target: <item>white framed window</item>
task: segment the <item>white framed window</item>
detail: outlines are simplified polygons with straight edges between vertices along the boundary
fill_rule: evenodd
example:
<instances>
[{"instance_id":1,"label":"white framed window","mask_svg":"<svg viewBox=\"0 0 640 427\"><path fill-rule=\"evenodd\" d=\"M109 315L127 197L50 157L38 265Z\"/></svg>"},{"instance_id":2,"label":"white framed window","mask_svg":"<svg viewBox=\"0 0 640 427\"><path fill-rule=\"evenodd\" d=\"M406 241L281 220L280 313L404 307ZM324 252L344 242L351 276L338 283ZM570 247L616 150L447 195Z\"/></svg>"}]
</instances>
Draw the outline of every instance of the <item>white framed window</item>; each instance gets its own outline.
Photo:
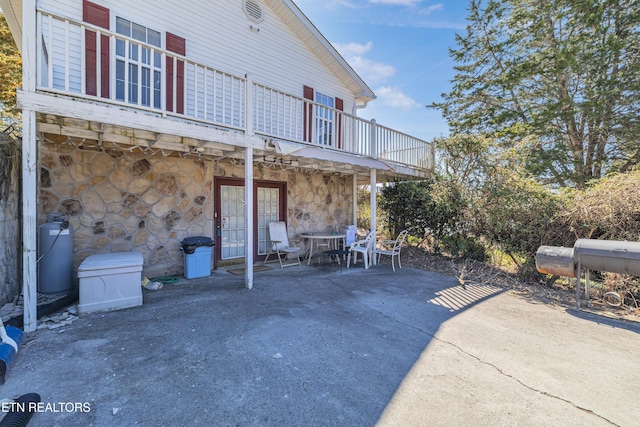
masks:
<instances>
[{"instance_id":1,"label":"white framed window","mask_svg":"<svg viewBox=\"0 0 640 427\"><path fill-rule=\"evenodd\" d=\"M116 39L116 99L138 105L156 108L161 108L161 88L162 76L161 53L147 46L149 45L161 48L161 33L120 17L116 17L116 32L145 44L139 44L129 40L121 39Z\"/></svg>"},{"instance_id":2,"label":"white framed window","mask_svg":"<svg viewBox=\"0 0 640 427\"><path fill-rule=\"evenodd\" d=\"M316 91L315 94L315 101L317 104L315 110L315 127L316 143L322 145L326 145L333 146L334 114L333 110L335 106L335 99Z\"/></svg>"}]
</instances>

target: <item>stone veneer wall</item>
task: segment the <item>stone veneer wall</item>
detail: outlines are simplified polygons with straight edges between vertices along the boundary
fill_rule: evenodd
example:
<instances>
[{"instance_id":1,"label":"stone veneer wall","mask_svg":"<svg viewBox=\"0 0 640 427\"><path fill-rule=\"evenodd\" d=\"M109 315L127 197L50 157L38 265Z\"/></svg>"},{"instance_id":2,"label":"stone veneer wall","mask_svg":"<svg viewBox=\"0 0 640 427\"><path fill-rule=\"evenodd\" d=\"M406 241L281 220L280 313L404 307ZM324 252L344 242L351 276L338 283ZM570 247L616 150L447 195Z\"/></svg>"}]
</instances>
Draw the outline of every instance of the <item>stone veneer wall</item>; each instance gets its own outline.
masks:
<instances>
[{"instance_id":1,"label":"stone veneer wall","mask_svg":"<svg viewBox=\"0 0 640 427\"><path fill-rule=\"evenodd\" d=\"M148 277L171 274L182 274L183 260L180 245L181 240L188 236L200 235L211 236L213 215L212 178L211 162L199 159L186 159L158 154L147 155L136 149L131 152L117 149L103 151L42 142L40 156L40 222L45 222L48 213L59 212L67 215L73 232L74 259L73 266L75 272L82 261L91 254L130 251L142 252L144 259L144 274Z\"/></svg>"},{"instance_id":2,"label":"stone veneer wall","mask_svg":"<svg viewBox=\"0 0 640 427\"><path fill-rule=\"evenodd\" d=\"M21 158L18 146L19 142L14 142L9 135L0 132L0 281L0 306L9 301L21 292L21 267L22 263L21 244L21 197L20 188Z\"/></svg>"},{"instance_id":3,"label":"stone veneer wall","mask_svg":"<svg viewBox=\"0 0 640 427\"><path fill-rule=\"evenodd\" d=\"M48 213L59 212L68 215L74 238L74 271L89 254L125 251L142 252L144 259L144 274L148 277L171 274L183 274L183 257L179 244L184 237L198 235L213 236L213 176L243 178L245 165L228 161L215 163L211 160L194 157L180 158L159 153L148 155L137 149L129 150L114 149L102 151L78 147L79 141L74 144L55 143L49 140L41 143L40 160L40 222L45 222ZM278 169L259 162L254 168L254 179L287 182L287 216L291 237L297 240L296 235L305 231L328 231L335 225L350 224L352 177L348 176Z\"/></svg>"}]
</instances>

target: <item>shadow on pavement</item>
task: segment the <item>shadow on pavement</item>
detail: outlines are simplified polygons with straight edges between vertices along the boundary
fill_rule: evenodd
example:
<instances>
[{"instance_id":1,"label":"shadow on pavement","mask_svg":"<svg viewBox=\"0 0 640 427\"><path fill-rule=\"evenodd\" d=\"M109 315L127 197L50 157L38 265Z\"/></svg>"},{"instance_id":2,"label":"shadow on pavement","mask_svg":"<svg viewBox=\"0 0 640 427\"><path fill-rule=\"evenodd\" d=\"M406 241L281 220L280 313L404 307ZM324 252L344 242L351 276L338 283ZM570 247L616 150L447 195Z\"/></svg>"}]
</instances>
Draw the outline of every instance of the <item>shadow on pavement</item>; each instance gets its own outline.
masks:
<instances>
[{"instance_id":1,"label":"shadow on pavement","mask_svg":"<svg viewBox=\"0 0 640 427\"><path fill-rule=\"evenodd\" d=\"M444 321L503 291L495 286L461 285L454 278L406 267L394 273L385 264L365 271L360 265L351 269L321 268L303 266L255 273L253 290L244 289L244 277L217 270L211 277L168 284L160 291L144 291L143 307L85 315L64 328L36 331L22 350L3 390L3 398L37 391L45 402L88 402L89 411L53 411L34 414L33 425L96 426L129 425L374 425L405 377Z\"/></svg>"}]
</instances>

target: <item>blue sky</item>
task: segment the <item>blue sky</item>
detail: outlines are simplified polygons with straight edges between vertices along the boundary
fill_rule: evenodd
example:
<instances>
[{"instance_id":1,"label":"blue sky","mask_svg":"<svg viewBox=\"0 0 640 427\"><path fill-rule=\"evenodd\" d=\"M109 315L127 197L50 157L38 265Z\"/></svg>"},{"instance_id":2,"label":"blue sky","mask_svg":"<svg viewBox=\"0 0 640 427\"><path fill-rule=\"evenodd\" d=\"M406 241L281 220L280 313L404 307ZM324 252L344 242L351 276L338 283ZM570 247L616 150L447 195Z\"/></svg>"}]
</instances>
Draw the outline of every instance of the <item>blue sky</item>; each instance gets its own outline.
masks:
<instances>
[{"instance_id":1,"label":"blue sky","mask_svg":"<svg viewBox=\"0 0 640 427\"><path fill-rule=\"evenodd\" d=\"M293 0L318 29L337 49L376 94L378 98L357 114L368 119L375 118L378 123L429 141L435 137L448 134L448 127L438 111L424 107L441 99L441 94L450 90L454 63L449 56L449 48L455 47L455 33L465 34L468 0L449 0L441 2L430 0Z\"/></svg>"}]
</instances>

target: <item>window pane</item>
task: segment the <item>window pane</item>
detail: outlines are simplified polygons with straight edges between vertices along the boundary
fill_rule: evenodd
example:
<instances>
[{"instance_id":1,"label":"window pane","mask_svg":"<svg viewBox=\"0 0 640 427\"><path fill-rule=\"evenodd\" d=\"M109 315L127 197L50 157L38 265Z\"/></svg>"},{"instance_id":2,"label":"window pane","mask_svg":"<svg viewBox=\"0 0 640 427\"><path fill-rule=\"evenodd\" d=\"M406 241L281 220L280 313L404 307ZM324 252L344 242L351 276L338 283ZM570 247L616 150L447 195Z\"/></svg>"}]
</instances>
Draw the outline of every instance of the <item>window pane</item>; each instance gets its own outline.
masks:
<instances>
[{"instance_id":1,"label":"window pane","mask_svg":"<svg viewBox=\"0 0 640 427\"><path fill-rule=\"evenodd\" d=\"M133 61L138 61L138 47L139 45L132 43L129 46L129 59Z\"/></svg>"},{"instance_id":2,"label":"window pane","mask_svg":"<svg viewBox=\"0 0 640 427\"><path fill-rule=\"evenodd\" d=\"M146 106L150 106L150 69L142 67L142 81L141 83L142 85L142 105Z\"/></svg>"},{"instance_id":3,"label":"window pane","mask_svg":"<svg viewBox=\"0 0 640 427\"><path fill-rule=\"evenodd\" d=\"M116 32L123 35L131 37L131 22L125 19L118 17L116 19Z\"/></svg>"},{"instance_id":4,"label":"window pane","mask_svg":"<svg viewBox=\"0 0 640 427\"><path fill-rule=\"evenodd\" d=\"M138 103L138 69L137 65L133 64L129 64L129 102L134 103Z\"/></svg>"},{"instance_id":5,"label":"window pane","mask_svg":"<svg viewBox=\"0 0 640 427\"><path fill-rule=\"evenodd\" d=\"M161 60L161 53L157 51L155 51L154 54L154 64L153 62L154 67L159 69L162 67Z\"/></svg>"},{"instance_id":6,"label":"window pane","mask_svg":"<svg viewBox=\"0 0 640 427\"><path fill-rule=\"evenodd\" d=\"M154 71L154 107L157 108L161 108L161 73L158 71Z\"/></svg>"},{"instance_id":7,"label":"window pane","mask_svg":"<svg viewBox=\"0 0 640 427\"><path fill-rule=\"evenodd\" d=\"M119 59L116 63L116 99L121 101L125 100L124 90L125 92L125 62Z\"/></svg>"},{"instance_id":8,"label":"window pane","mask_svg":"<svg viewBox=\"0 0 640 427\"><path fill-rule=\"evenodd\" d=\"M147 30L147 36L148 38L147 43L157 47L161 47L161 36L160 32L154 30L148 29Z\"/></svg>"},{"instance_id":9,"label":"window pane","mask_svg":"<svg viewBox=\"0 0 640 427\"><path fill-rule=\"evenodd\" d=\"M124 40L116 39L116 55L123 57L125 56L125 42Z\"/></svg>"},{"instance_id":10,"label":"window pane","mask_svg":"<svg viewBox=\"0 0 640 427\"><path fill-rule=\"evenodd\" d=\"M134 23L132 23L132 37L135 39L146 43L146 27L144 27L138 24Z\"/></svg>"},{"instance_id":11,"label":"window pane","mask_svg":"<svg viewBox=\"0 0 640 427\"><path fill-rule=\"evenodd\" d=\"M150 63L150 53L149 49L143 47L142 50L142 63L149 65Z\"/></svg>"}]
</instances>

